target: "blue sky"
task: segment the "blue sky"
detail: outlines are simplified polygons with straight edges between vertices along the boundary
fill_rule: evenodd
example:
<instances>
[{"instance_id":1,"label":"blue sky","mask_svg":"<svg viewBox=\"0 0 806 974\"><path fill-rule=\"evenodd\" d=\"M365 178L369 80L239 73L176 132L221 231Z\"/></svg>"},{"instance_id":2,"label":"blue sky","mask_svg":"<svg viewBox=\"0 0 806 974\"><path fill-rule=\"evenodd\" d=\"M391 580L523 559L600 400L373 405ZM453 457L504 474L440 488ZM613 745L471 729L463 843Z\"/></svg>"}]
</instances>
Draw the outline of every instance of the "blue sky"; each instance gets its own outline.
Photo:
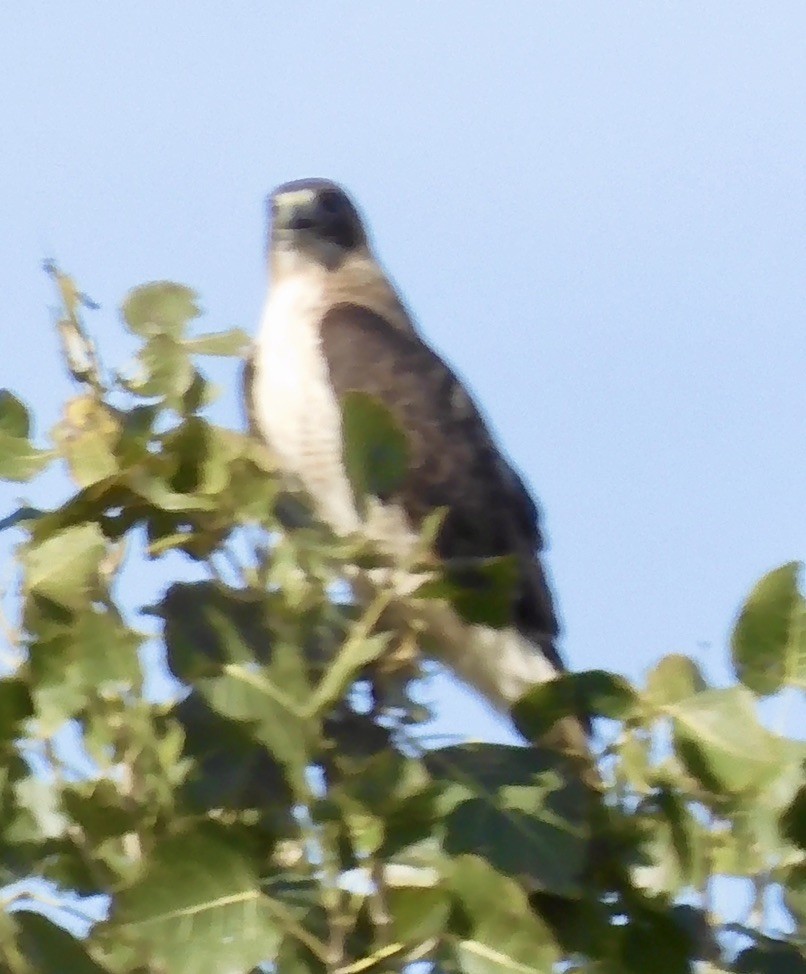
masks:
<instances>
[{"instance_id":1,"label":"blue sky","mask_svg":"<svg viewBox=\"0 0 806 974\"><path fill-rule=\"evenodd\" d=\"M806 59L802 56L806 9L801 3L558 4L521 2L276 2L74 3L8 4L0 14L0 326L3 342L0 380L36 406L40 432L49 430L70 387L61 370L48 308L53 299L40 261L53 256L104 309L89 319L109 364L122 365L128 348L114 310L129 287L150 279L174 278L198 289L207 312L203 328L255 327L263 295L263 198L276 183L310 174L336 178L353 192L371 224L378 251L427 335L466 378L544 508L552 573L565 626L564 651L573 668L604 666L636 677L665 652L696 653L716 675L724 672L725 639L742 596L765 570L806 554L806 381L806 190ZM484 737L504 733L482 710L442 685L442 726ZM221 367L213 375L227 387L214 418L240 424L232 369ZM130 590L133 603L154 594L144 586ZM3 512L21 491L0 492ZM43 490L63 489L63 482L49 477Z\"/></svg>"}]
</instances>

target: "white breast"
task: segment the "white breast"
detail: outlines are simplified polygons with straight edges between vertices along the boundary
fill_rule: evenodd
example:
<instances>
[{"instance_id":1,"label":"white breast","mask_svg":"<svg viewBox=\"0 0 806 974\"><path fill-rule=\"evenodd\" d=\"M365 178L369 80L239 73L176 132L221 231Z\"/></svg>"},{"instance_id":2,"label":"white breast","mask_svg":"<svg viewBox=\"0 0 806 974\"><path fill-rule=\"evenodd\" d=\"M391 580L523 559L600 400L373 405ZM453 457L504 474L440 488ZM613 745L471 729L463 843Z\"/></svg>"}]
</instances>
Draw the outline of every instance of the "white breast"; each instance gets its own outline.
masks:
<instances>
[{"instance_id":1,"label":"white breast","mask_svg":"<svg viewBox=\"0 0 806 974\"><path fill-rule=\"evenodd\" d=\"M253 396L254 417L284 472L297 477L317 507L319 515L340 535L360 529L388 549L403 555L418 541L399 505L370 504L366 521L362 525L345 472L342 453L341 413L330 382L327 364L322 353L319 326L327 305L324 279L314 272L286 275L269 291L257 340ZM437 601L410 604L407 598L399 603L406 624L419 631L425 621L433 639L432 651L464 681L478 690L494 705L505 711L529 686L555 676L553 668L524 636L511 629L497 630L464 623L449 604ZM421 580L418 576L383 569L366 573L357 568L347 572L360 598L370 598L378 588L393 585L402 594L409 596Z\"/></svg>"},{"instance_id":2,"label":"white breast","mask_svg":"<svg viewBox=\"0 0 806 974\"><path fill-rule=\"evenodd\" d=\"M271 288L264 309L258 337L255 370L254 408L259 427L284 470L298 478L318 507L320 515L339 533L349 533L357 529L359 522L342 459L341 414L330 383L327 366L321 350L319 326L325 306L324 283L317 275L290 275Z\"/></svg>"}]
</instances>

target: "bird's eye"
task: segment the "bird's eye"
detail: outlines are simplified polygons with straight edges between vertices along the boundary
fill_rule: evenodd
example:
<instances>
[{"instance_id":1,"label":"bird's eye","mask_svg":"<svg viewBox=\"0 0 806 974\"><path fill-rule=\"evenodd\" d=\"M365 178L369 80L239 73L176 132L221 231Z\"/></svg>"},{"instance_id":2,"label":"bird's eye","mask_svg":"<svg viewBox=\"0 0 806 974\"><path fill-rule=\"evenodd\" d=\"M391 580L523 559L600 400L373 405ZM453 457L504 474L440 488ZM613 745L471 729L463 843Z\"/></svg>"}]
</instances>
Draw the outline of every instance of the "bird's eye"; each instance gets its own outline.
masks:
<instances>
[{"instance_id":1,"label":"bird's eye","mask_svg":"<svg viewBox=\"0 0 806 974\"><path fill-rule=\"evenodd\" d=\"M325 214L332 215L341 211L341 200L338 193L329 191L321 194L319 201L320 208Z\"/></svg>"}]
</instances>

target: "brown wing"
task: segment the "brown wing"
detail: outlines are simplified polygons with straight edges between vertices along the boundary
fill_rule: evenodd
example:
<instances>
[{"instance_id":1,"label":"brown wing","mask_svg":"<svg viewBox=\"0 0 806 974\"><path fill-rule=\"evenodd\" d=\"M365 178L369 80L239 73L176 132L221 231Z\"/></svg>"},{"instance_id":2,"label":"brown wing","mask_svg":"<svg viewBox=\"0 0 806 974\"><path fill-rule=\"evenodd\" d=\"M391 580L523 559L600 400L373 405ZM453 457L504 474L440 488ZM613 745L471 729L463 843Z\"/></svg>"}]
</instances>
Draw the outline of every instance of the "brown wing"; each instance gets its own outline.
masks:
<instances>
[{"instance_id":1,"label":"brown wing","mask_svg":"<svg viewBox=\"0 0 806 974\"><path fill-rule=\"evenodd\" d=\"M322 347L338 398L352 390L372 395L385 405L408 435L411 465L399 497L413 526L419 526L426 515L441 506L448 509L437 543L437 552L444 558L515 555L521 565L521 582L513 608L513 623L537 642L554 665L564 669L553 643L559 629L549 589L538 555L543 546L537 509L518 475L498 451L475 404L451 369L420 338L395 329L373 311L353 304L338 304L324 316L321 326Z\"/></svg>"}]
</instances>

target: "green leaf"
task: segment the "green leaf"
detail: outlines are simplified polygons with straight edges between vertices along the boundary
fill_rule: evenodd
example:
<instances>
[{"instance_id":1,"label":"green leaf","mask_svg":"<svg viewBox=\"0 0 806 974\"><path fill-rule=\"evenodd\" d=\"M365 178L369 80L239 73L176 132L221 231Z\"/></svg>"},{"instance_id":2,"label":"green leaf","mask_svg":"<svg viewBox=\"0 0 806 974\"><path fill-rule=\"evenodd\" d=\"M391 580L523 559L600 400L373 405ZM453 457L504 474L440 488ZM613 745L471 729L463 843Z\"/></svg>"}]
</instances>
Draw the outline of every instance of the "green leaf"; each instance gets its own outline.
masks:
<instances>
[{"instance_id":1,"label":"green leaf","mask_svg":"<svg viewBox=\"0 0 806 974\"><path fill-rule=\"evenodd\" d=\"M742 951L734 961L733 970L737 974L806 974L806 959L796 945L765 937L759 937L758 943Z\"/></svg>"},{"instance_id":2,"label":"green leaf","mask_svg":"<svg viewBox=\"0 0 806 974\"><path fill-rule=\"evenodd\" d=\"M728 689L707 690L667 705L664 709L673 719L675 744L687 768L708 787L718 791L741 792L762 784L775 774L785 756L782 739L768 732L758 721L754 698L745 688L736 686Z\"/></svg>"},{"instance_id":3,"label":"green leaf","mask_svg":"<svg viewBox=\"0 0 806 974\"><path fill-rule=\"evenodd\" d=\"M205 827L194 833L166 838L155 847L142 880L117 895L111 928L117 933L138 943L151 964L178 974L219 974L223 971L245 971L262 962L271 962L275 956L284 930L270 902L262 893L256 868L241 848L220 830Z\"/></svg>"},{"instance_id":4,"label":"green leaf","mask_svg":"<svg viewBox=\"0 0 806 974\"><path fill-rule=\"evenodd\" d=\"M163 397L171 407L181 412L184 398L193 385L196 373L186 347L168 334L158 333L150 338L137 355L142 373L134 379L126 382L127 388L139 396L148 397Z\"/></svg>"},{"instance_id":5,"label":"green leaf","mask_svg":"<svg viewBox=\"0 0 806 974\"><path fill-rule=\"evenodd\" d=\"M525 893L515 882L500 875L479 856L467 855L457 859L451 878L451 887L463 917L463 931L457 932L455 952L463 974L550 974L559 958L559 952L550 930L530 909Z\"/></svg>"},{"instance_id":6,"label":"green leaf","mask_svg":"<svg viewBox=\"0 0 806 974\"><path fill-rule=\"evenodd\" d=\"M71 628L71 654L87 685L102 689L115 684L129 687L138 682L140 674L137 652L144 638L123 624L115 611L94 608L77 616Z\"/></svg>"},{"instance_id":7,"label":"green leaf","mask_svg":"<svg viewBox=\"0 0 806 974\"><path fill-rule=\"evenodd\" d=\"M556 753L538 749L486 744L473 744L440 749L429 753L425 759L426 766L444 790L440 802L444 817L444 848L449 854L478 853L500 872L519 879L533 889L539 888L562 894L577 893L588 854L590 798L582 782L574 775L566 778L564 762Z\"/></svg>"},{"instance_id":8,"label":"green leaf","mask_svg":"<svg viewBox=\"0 0 806 974\"><path fill-rule=\"evenodd\" d=\"M510 555L485 559L454 559L445 564L441 576L425 582L417 588L413 596L420 599L447 598L465 622L501 628L511 624L513 599L520 572L517 559Z\"/></svg>"},{"instance_id":9,"label":"green leaf","mask_svg":"<svg viewBox=\"0 0 806 974\"><path fill-rule=\"evenodd\" d=\"M385 903L391 919L389 934L391 940L413 946L440 935L444 929L448 919L450 907L448 895L444 889L435 887L390 886L385 889Z\"/></svg>"},{"instance_id":10,"label":"green leaf","mask_svg":"<svg viewBox=\"0 0 806 974\"><path fill-rule=\"evenodd\" d=\"M152 441L154 426L159 414L159 406L152 404L140 404L128 410L119 410L117 415L120 426L120 433L117 446L117 451L121 468L125 468L143 461L149 454L149 446Z\"/></svg>"},{"instance_id":11,"label":"green leaf","mask_svg":"<svg viewBox=\"0 0 806 974\"><path fill-rule=\"evenodd\" d=\"M390 633L381 633L371 636L349 637L336 657L328 666L311 699L308 711L312 713L321 713L343 697L346 691L355 680L365 666L379 657L388 645L390 637Z\"/></svg>"},{"instance_id":12,"label":"green leaf","mask_svg":"<svg viewBox=\"0 0 806 974\"><path fill-rule=\"evenodd\" d=\"M74 479L80 487L85 487L115 475L118 470L118 461L115 455L115 446L120 434L120 424L109 408L90 394L74 398L66 404L64 417L54 430L54 439L62 456L66 459Z\"/></svg>"},{"instance_id":13,"label":"green leaf","mask_svg":"<svg viewBox=\"0 0 806 974\"><path fill-rule=\"evenodd\" d=\"M0 478L20 482L28 481L39 473L52 457L52 451L38 449L29 442L30 428L30 418L26 406L7 389L0 389Z\"/></svg>"},{"instance_id":14,"label":"green leaf","mask_svg":"<svg viewBox=\"0 0 806 974\"><path fill-rule=\"evenodd\" d=\"M193 367L193 379L181 398L181 407L178 411L187 416L192 415L214 402L218 395L216 388L212 383L208 382L199 370Z\"/></svg>"},{"instance_id":15,"label":"green leaf","mask_svg":"<svg viewBox=\"0 0 806 974\"><path fill-rule=\"evenodd\" d=\"M184 345L194 354L217 356L241 356L250 343L250 337L242 330L238 328L219 332L209 333L193 339L186 339Z\"/></svg>"},{"instance_id":16,"label":"green leaf","mask_svg":"<svg viewBox=\"0 0 806 974\"><path fill-rule=\"evenodd\" d=\"M636 820L641 839L639 861L633 869L634 884L654 895L667 894L673 897L686 888L699 888L706 874L706 843L704 831L680 796L667 789L661 789L642 805Z\"/></svg>"},{"instance_id":17,"label":"green leaf","mask_svg":"<svg viewBox=\"0 0 806 974\"><path fill-rule=\"evenodd\" d=\"M118 784L109 779L102 778L94 781L84 781L67 784L63 789L61 798L64 810L70 819L82 829L84 841L91 844L98 844L103 840L133 832L141 825L134 802L128 796L121 794Z\"/></svg>"},{"instance_id":18,"label":"green leaf","mask_svg":"<svg viewBox=\"0 0 806 974\"><path fill-rule=\"evenodd\" d=\"M693 970L692 959L697 952L688 932L678 923L670 912L641 906L632 910L627 922L619 928L617 938L620 964L616 968L620 974L646 974L649 961L652 974L690 974Z\"/></svg>"},{"instance_id":19,"label":"green leaf","mask_svg":"<svg viewBox=\"0 0 806 974\"><path fill-rule=\"evenodd\" d=\"M0 678L0 756L4 745L12 741L18 732L20 723L32 714L32 704L28 685L26 681L15 676Z\"/></svg>"},{"instance_id":20,"label":"green leaf","mask_svg":"<svg viewBox=\"0 0 806 974\"><path fill-rule=\"evenodd\" d=\"M125 322L134 333L147 338L156 334L162 334L177 338L182 336L189 322L200 314L196 301L196 294L191 289L176 283L163 281L149 284L133 289L124 300L122 311Z\"/></svg>"},{"instance_id":21,"label":"green leaf","mask_svg":"<svg viewBox=\"0 0 806 974\"><path fill-rule=\"evenodd\" d=\"M207 511L216 508L213 499L191 493L178 493L155 472L148 472L142 469L138 469L127 475L126 482L132 491L161 511L170 512L182 512Z\"/></svg>"},{"instance_id":22,"label":"green leaf","mask_svg":"<svg viewBox=\"0 0 806 974\"><path fill-rule=\"evenodd\" d=\"M627 730L621 736L617 744L620 761L617 773L625 777L628 783L639 793L646 793L654 786L653 770L650 761L650 756L653 742L650 734L636 730Z\"/></svg>"},{"instance_id":23,"label":"green leaf","mask_svg":"<svg viewBox=\"0 0 806 974\"><path fill-rule=\"evenodd\" d=\"M275 504L280 488L277 478L268 473L250 460L239 456L230 463L230 480L227 500L231 507L233 519L238 523L265 523L272 517Z\"/></svg>"},{"instance_id":24,"label":"green leaf","mask_svg":"<svg viewBox=\"0 0 806 974\"><path fill-rule=\"evenodd\" d=\"M742 683L759 695L767 695L777 692L787 682L798 683L803 678L806 637L803 630L803 601L798 590L798 578L801 566L799 562L791 562L768 573L754 586L741 611L731 638L732 656L735 670Z\"/></svg>"},{"instance_id":25,"label":"green leaf","mask_svg":"<svg viewBox=\"0 0 806 974\"><path fill-rule=\"evenodd\" d=\"M663 657L649 673L647 679L646 694L652 703L658 706L675 703L680 700L706 689L707 684L696 662L689 657L679 654L671 654Z\"/></svg>"},{"instance_id":26,"label":"green leaf","mask_svg":"<svg viewBox=\"0 0 806 974\"><path fill-rule=\"evenodd\" d=\"M0 429L0 478L17 482L27 482L37 475L49 463L53 456L53 452L48 450L41 450L35 447L26 439L14 436L5 431Z\"/></svg>"},{"instance_id":27,"label":"green leaf","mask_svg":"<svg viewBox=\"0 0 806 974\"><path fill-rule=\"evenodd\" d=\"M806 862L801 861L788 869L783 879L784 900L787 907L802 928L806 925Z\"/></svg>"},{"instance_id":28,"label":"green leaf","mask_svg":"<svg viewBox=\"0 0 806 974\"><path fill-rule=\"evenodd\" d=\"M108 969L99 965L89 954L82 943L65 930L38 914L25 911L19 911L14 914L14 921L18 928L18 944L22 953L38 974L63 974L68 971L72 974L108 974Z\"/></svg>"},{"instance_id":29,"label":"green leaf","mask_svg":"<svg viewBox=\"0 0 806 974\"><path fill-rule=\"evenodd\" d=\"M311 693L304 664L297 649L291 645L275 641L266 624L264 602L219 585L198 583L172 585L158 610L165 620L165 635L170 666L176 675L196 686L211 708L222 716L246 724L255 740L261 741L293 774L299 783L308 759L312 739L318 732L319 722L309 717L305 706Z\"/></svg>"},{"instance_id":30,"label":"green leaf","mask_svg":"<svg viewBox=\"0 0 806 974\"><path fill-rule=\"evenodd\" d=\"M176 431L164 438L163 448L175 469L169 483L173 491L184 494L218 494L228 486L230 477L229 462L235 455L236 445L225 436L226 431L220 430L198 417L189 417Z\"/></svg>"},{"instance_id":31,"label":"green leaf","mask_svg":"<svg viewBox=\"0 0 806 974\"><path fill-rule=\"evenodd\" d=\"M28 593L42 596L68 609L76 609L87 603L96 586L99 563L106 549L106 543L98 524L85 524L66 529L47 538L38 544L30 545L22 556L25 570L25 588Z\"/></svg>"},{"instance_id":32,"label":"green leaf","mask_svg":"<svg viewBox=\"0 0 806 974\"><path fill-rule=\"evenodd\" d=\"M210 707L197 691L176 706L174 713L184 732L184 755L194 758L194 769L184 786L184 793L192 809L204 811L225 809L237 811L256 810L262 827L274 835L296 834L296 825L292 817L293 796L281 766L268 751L250 735L248 725L224 718Z\"/></svg>"},{"instance_id":33,"label":"green leaf","mask_svg":"<svg viewBox=\"0 0 806 974\"><path fill-rule=\"evenodd\" d=\"M806 785L803 784L782 816L781 823L783 834L794 844L799 846L802 850L806 850Z\"/></svg>"},{"instance_id":34,"label":"green leaf","mask_svg":"<svg viewBox=\"0 0 806 974\"><path fill-rule=\"evenodd\" d=\"M25 405L7 389L0 389L0 431L13 438L28 439L30 432L30 420L29 413Z\"/></svg>"},{"instance_id":35,"label":"green leaf","mask_svg":"<svg viewBox=\"0 0 806 974\"><path fill-rule=\"evenodd\" d=\"M373 496L386 501L400 488L407 473L409 462L409 452L406 436L388 409L374 397L355 391L350 391L342 399L342 434L346 470L357 503L363 510L367 496Z\"/></svg>"},{"instance_id":36,"label":"green leaf","mask_svg":"<svg viewBox=\"0 0 806 974\"><path fill-rule=\"evenodd\" d=\"M47 839L58 839L64 836L69 826L69 822L61 810L59 789L55 783L30 774L15 783L15 794L17 813L16 819L6 833L8 840L14 842L41 842Z\"/></svg>"},{"instance_id":37,"label":"green leaf","mask_svg":"<svg viewBox=\"0 0 806 974\"><path fill-rule=\"evenodd\" d=\"M601 716L617 720L627 720L638 706L638 697L629 682L623 677L600 670L563 674L548 682L537 685L515 704L512 713L519 731L529 740L538 740L559 720L570 715L589 716Z\"/></svg>"}]
</instances>

